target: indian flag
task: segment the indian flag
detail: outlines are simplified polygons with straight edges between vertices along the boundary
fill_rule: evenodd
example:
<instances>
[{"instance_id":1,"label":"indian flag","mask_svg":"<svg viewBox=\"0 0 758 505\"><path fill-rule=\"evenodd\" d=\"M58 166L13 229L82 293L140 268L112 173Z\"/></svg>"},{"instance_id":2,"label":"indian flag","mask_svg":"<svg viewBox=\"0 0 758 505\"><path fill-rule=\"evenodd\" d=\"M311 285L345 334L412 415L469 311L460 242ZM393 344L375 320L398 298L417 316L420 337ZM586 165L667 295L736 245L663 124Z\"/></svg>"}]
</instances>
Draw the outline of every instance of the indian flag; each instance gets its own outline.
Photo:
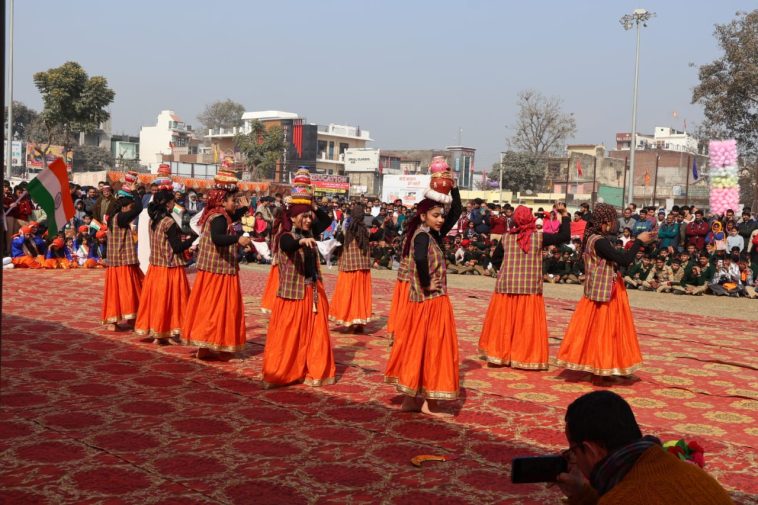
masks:
<instances>
[{"instance_id":1,"label":"indian flag","mask_svg":"<svg viewBox=\"0 0 758 505\"><path fill-rule=\"evenodd\" d=\"M69 183L66 164L60 156L46 168L34 179L28 184L28 191L32 199L41 206L47 216L47 225L49 230L56 233L63 228L67 221L73 217L75 211L69 188Z\"/></svg>"},{"instance_id":2,"label":"indian flag","mask_svg":"<svg viewBox=\"0 0 758 505\"><path fill-rule=\"evenodd\" d=\"M95 232L99 231L104 228L104 225L97 220L93 218L90 224L90 228L91 228L96 231Z\"/></svg>"}]
</instances>

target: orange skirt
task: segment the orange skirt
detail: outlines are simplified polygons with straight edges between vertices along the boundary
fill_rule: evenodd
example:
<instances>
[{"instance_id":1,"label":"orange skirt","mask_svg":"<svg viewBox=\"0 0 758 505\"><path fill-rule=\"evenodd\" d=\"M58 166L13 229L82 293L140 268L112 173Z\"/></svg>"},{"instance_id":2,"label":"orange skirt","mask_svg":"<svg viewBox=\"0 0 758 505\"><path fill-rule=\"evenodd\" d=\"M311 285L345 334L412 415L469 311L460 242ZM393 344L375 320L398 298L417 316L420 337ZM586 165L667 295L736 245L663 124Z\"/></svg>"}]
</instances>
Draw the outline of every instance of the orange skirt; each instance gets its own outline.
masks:
<instances>
[{"instance_id":1,"label":"orange skirt","mask_svg":"<svg viewBox=\"0 0 758 505\"><path fill-rule=\"evenodd\" d=\"M261 311L264 313L271 313L276 299L279 286L279 272L278 265L274 264L269 273L262 297L261 304Z\"/></svg>"},{"instance_id":2,"label":"orange skirt","mask_svg":"<svg viewBox=\"0 0 758 505\"><path fill-rule=\"evenodd\" d=\"M358 270L356 271L340 271L336 282L335 291L330 306L329 319L341 326L364 325L372 321L372 287L370 270Z\"/></svg>"},{"instance_id":3,"label":"orange skirt","mask_svg":"<svg viewBox=\"0 0 758 505\"><path fill-rule=\"evenodd\" d=\"M479 340L479 354L485 361L499 365L508 365L514 368L533 370L548 369L548 334L543 294L511 294L493 293Z\"/></svg>"},{"instance_id":4,"label":"orange skirt","mask_svg":"<svg viewBox=\"0 0 758 505\"><path fill-rule=\"evenodd\" d=\"M420 395L430 399L452 400L457 398L459 390L459 366L458 343L453 310L448 296L444 295L422 302L409 302L402 318L397 320L395 331L397 337L390 356L385 374L385 382L395 384L399 392L412 396Z\"/></svg>"},{"instance_id":5,"label":"orange skirt","mask_svg":"<svg viewBox=\"0 0 758 505\"><path fill-rule=\"evenodd\" d=\"M199 270L188 301L181 332L184 341L190 345L222 352L239 352L244 349L246 341L246 333L244 308L238 275L220 274Z\"/></svg>"},{"instance_id":6,"label":"orange skirt","mask_svg":"<svg viewBox=\"0 0 758 505\"><path fill-rule=\"evenodd\" d=\"M410 282L406 281L396 280L388 318L387 327L388 336L392 340L394 340L395 334L395 327L403 312L409 304L409 298Z\"/></svg>"},{"instance_id":7,"label":"orange skirt","mask_svg":"<svg viewBox=\"0 0 758 505\"><path fill-rule=\"evenodd\" d=\"M263 359L263 382L270 386L303 382L308 385L317 386L334 383L335 379L335 364L330 339L328 321L329 303L321 281L317 285L317 312L314 312L314 289L307 284L303 300L293 300L276 297L268 329Z\"/></svg>"},{"instance_id":8,"label":"orange skirt","mask_svg":"<svg viewBox=\"0 0 758 505\"><path fill-rule=\"evenodd\" d=\"M630 375L641 366L642 360L631 310L623 281L619 275L615 283L611 299L607 302L596 302L582 296L568 326L556 360L556 365L567 369L587 372L601 376L617 375L622 376Z\"/></svg>"},{"instance_id":9,"label":"orange skirt","mask_svg":"<svg viewBox=\"0 0 758 505\"><path fill-rule=\"evenodd\" d=\"M184 267L170 267L150 265L144 281L137 318L135 324L135 332L139 335L166 338L172 336L181 335L182 323L190 293L190 289Z\"/></svg>"},{"instance_id":10,"label":"orange skirt","mask_svg":"<svg viewBox=\"0 0 758 505\"><path fill-rule=\"evenodd\" d=\"M49 269L69 269L78 268L78 263L75 261L69 260L66 258L47 258L44 263L44 268Z\"/></svg>"},{"instance_id":11,"label":"orange skirt","mask_svg":"<svg viewBox=\"0 0 758 505\"><path fill-rule=\"evenodd\" d=\"M104 264L95 260L91 258L89 258L84 262L83 267L84 268L90 269L97 268L105 268Z\"/></svg>"},{"instance_id":12,"label":"orange skirt","mask_svg":"<svg viewBox=\"0 0 758 505\"><path fill-rule=\"evenodd\" d=\"M138 265L125 265L106 268L105 291L102 315L102 324L113 324L123 320L131 320L136 318L137 314L144 275Z\"/></svg>"},{"instance_id":13,"label":"orange skirt","mask_svg":"<svg viewBox=\"0 0 758 505\"><path fill-rule=\"evenodd\" d=\"M38 269L42 268L45 261L44 256L38 256L35 258L28 256L21 256L12 258L12 263L15 268L23 268Z\"/></svg>"}]
</instances>

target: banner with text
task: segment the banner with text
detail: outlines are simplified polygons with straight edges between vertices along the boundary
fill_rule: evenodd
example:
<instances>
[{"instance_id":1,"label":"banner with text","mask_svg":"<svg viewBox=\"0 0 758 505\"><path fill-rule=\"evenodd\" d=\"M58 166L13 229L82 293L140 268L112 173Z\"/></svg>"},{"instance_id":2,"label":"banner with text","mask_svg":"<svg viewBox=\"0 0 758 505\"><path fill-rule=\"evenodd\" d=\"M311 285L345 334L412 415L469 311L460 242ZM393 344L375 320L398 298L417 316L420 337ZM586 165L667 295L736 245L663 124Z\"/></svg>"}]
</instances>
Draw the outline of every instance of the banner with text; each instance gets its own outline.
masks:
<instances>
[{"instance_id":1,"label":"banner with text","mask_svg":"<svg viewBox=\"0 0 758 505\"><path fill-rule=\"evenodd\" d=\"M402 200L404 205L409 206L417 204L424 198L423 194L429 187L431 175L383 175L383 181L382 202L391 202L398 199Z\"/></svg>"},{"instance_id":2,"label":"banner with text","mask_svg":"<svg viewBox=\"0 0 758 505\"><path fill-rule=\"evenodd\" d=\"M313 187L314 195L318 197L327 196L340 196L347 197L350 187L348 176L315 174L311 174L311 182Z\"/></svg>"}]
</instances>

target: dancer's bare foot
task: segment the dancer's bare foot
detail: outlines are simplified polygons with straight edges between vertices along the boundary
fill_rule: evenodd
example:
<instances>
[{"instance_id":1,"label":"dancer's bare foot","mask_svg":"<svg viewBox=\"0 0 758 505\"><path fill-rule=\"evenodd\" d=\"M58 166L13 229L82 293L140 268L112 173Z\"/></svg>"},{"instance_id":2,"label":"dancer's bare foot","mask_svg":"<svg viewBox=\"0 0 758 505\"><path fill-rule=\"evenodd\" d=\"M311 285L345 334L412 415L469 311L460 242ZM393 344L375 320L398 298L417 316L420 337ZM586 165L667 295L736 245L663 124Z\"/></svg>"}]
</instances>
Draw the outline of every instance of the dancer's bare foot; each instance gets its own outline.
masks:
<instances>
[{"instance_id":1,"label":"dancer's bare foot","mask_svg":"<svg viewBox=\"0 0 758 505\"><path fill-rule=\"evenodd\" d=\"M115 323L111 323L106 325L106 330L112 332L114 332L118 331L117 325Z\"/></svg>"},{"instance_id":2,"label":"dancer's bare foot","mask_svg":"<svg viewBox=\"0 0 758 505\"><path fill-rule=\"evenodd\" d=\"M364 330L364 325L356 324L358 325L352 325L350 328L350 332L356 334L362 334Z\"/></svg>"},{"instance_id":3,"label":"dancer's bare foot","mask_svg":"<svg viewBox=\"0 0 758 505\"><path fill-rule=\"evenodd\" d=\"M438 401L434 400L425 400L421 407L421 413L435 417L439 417L444 418L453 417L451 413L445 412L439 409Z\"/></svg>"},{"instance_id":4,"label":"dancer's bare foot","mask_svg":"<svg viewBox=\"0 0 758 505\"><path fill-rule=\"evenodd\" d=\"M155 344L158 345L162 346L169 345L169 339L167 338L155 338L154 341Z\"/></svg>"},{"instance_id":5,"label":"dancer's bare foot","mask_svg":"<svg viewBox=\"0 0 758 505\"><path fill-rule=\"evenodd\" d=\"M401 411L406 412L421 412L421 407L415 397L408 396L404 396L402 405L401 406Z\"/></svg>"}]
</instances>

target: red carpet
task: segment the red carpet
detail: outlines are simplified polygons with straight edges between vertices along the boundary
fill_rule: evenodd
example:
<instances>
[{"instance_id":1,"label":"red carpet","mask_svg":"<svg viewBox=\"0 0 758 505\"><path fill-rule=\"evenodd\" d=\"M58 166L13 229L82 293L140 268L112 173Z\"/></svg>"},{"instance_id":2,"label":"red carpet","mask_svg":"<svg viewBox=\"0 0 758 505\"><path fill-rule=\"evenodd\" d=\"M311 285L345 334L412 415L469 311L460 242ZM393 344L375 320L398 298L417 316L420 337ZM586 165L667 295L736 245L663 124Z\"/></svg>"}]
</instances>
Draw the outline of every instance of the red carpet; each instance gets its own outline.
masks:
<instances>
[{"instance_id":1,"label":"red carpet","mask_svg":"<svg viewBox=\"0 0 758 505\"><path fill-rule=\"evenodd\" d=\"M387 352L380 321L369 326L365 335L332 334L338 366L338 384L319 389L300 386L265 391L258 380L267 319L257 309L266 274L247 270L241 274L247 309L248 340L247 359L234 363L198 363L190 358L191 349L179 346L159 347L142 343L128 333L108 334L98 325L103 273L94 271L14 271L4 272L0 414L0 503L173 503L339 504L344 503L558 503L560 493L540 485L515 486L509 483L509 460L514 456L555 452L565 447L562 416L566 405L579 394L594 389L582 374L483 368L474 351L489 296L489 292L451 290L459 330L464 391L454 419L441 421L394 411L401 398L381 380ZM635 382L611 387L630 401L644 432L664 438L696 438L706 449L707 468L731 493L737 503L758 503L758 331L750 324L648 310L634 310L646 364ZM552 357L575 304L547 299ZM374 280L374 312L386 318L392 283ZM408 463L412 456L429 453L458 455L458 460L415 468ZM326 276L327 290L330 294L336 277ZM42 301L39 293L55 293Z\"/></svg>"}]
</instances>

